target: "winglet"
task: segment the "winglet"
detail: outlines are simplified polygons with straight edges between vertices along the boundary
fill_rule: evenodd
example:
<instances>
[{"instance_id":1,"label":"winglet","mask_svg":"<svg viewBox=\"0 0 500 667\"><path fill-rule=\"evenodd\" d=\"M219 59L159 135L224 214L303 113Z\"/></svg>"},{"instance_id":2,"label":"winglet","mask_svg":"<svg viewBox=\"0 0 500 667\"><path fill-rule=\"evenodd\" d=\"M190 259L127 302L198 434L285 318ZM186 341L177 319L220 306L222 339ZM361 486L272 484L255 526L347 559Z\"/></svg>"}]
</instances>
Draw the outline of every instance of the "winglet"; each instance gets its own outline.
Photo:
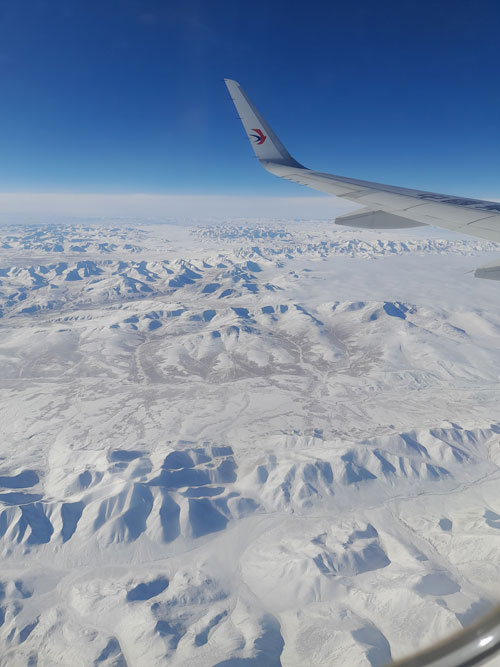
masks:
<instances>
[{"instance_id":1,"label":"winglet","mask_svg":"<svg viewBox=\"0 0 500 667\"><path fill-rule=\"evenodd\" d=\"M236 81L229 79L225 79L225 82L256 156L266 168L266 162L293 167L304 168L288 152L273 131L247 96L241 87Z\"/></svg>"}]
</instances>

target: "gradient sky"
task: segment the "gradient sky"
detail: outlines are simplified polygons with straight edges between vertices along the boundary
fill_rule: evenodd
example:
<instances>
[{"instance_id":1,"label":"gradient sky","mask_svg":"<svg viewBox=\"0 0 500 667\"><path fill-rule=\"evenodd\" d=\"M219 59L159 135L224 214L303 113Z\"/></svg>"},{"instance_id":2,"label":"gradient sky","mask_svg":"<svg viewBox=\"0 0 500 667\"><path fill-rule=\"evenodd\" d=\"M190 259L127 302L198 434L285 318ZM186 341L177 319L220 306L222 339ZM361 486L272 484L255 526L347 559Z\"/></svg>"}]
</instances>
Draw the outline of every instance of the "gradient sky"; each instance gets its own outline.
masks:
<instances>
[{"instance_id":1,"label":"gradient sky","mask_svg":"<svg viewBox=\"0 0 500 667\"><path fill-rule=\"evenodd\" d=\"M500 198L500 88L498 84L500 11L498 0L343 1L293 0L239 1L79 0L0 0L0 192L86 192L305 196L308 191L270 176L257 165L222 81L225 76L239 81L293 155L307 166L350 176L437 191L489 198Z\"/></svg>"}]
</instances>

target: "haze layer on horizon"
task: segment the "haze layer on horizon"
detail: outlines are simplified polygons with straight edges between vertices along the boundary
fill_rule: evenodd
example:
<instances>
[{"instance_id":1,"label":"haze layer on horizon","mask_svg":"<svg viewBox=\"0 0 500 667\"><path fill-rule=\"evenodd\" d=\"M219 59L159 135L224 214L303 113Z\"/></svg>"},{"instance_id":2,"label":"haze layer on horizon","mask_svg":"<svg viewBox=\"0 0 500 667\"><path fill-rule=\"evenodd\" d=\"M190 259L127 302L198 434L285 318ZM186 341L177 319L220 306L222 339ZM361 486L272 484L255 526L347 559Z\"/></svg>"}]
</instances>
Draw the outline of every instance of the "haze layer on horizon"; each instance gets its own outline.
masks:
<instances>
[{"instance_id":1,"label":"haze layer on horizon","mask_svg":"<svg viewBox=\"0 0 500 667\"><path fill-rule=\"evenodd\" d=\"M351 203L325 196L275 197L267 196L263 197L216 195L177 195L137 193L126 194L58 193L0 193L0 224L7 224L21 222L45 222L62 218L73 220L89 218L166 219L164 220L236 218L249 217L281 218L285 219L306 218L333 219L358 208Z\"/></svg>"}]
</instances>

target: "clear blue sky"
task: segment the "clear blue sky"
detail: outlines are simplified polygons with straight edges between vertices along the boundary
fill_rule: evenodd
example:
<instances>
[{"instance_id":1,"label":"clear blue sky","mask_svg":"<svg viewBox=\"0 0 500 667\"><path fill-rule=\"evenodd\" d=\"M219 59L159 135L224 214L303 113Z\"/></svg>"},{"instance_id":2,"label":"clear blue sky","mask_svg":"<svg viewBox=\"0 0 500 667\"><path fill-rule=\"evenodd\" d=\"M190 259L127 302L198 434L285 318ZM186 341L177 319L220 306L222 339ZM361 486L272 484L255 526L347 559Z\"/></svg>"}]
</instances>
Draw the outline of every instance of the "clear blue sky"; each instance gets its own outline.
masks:
<instances>
[{"instance_id":1,"label":"clear blue sky","mask_svg":"<svg viewBox=\"0 0 500 667\"><path fill-rule=\"evenodd\" d=\"M239 81L293 155L307 166L352 176L439 191L488 197L500 196L500 86L497 79L500 62L500 5L497 0L343 1L308 0L225 1L93 0L0 0L0 191L201 193L304 195L306 190L274 178L258 168L221 79L228 76Z\"/></svg>"}]
</instances>

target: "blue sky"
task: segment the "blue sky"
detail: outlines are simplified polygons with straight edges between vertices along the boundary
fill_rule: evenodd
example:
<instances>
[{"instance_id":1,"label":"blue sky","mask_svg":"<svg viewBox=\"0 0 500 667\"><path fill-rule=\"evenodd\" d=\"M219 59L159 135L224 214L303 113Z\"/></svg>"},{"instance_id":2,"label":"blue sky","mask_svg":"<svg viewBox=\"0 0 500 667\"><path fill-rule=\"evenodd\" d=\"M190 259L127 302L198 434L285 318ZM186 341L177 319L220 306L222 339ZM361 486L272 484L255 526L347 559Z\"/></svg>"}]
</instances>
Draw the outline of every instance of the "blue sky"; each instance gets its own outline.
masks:
<instances>
[{"instance_id":1,"label":"blue sky","mask_svg":"<svg viewBox=\"0 0 500 667\"><path fill-rule=\"evenodd\" d=\"M307 166L336 173L431 190L483 197L500 197L500 88L498 84L500 5L496 0L383 1L362 0L358 2L274 0L257 1L59 0L0 0L0 192L86 192L305 196L306 190L270 176L258 167L222 82L225 76L239 81L293 155Z\"/></svg>"}]
</instances>

